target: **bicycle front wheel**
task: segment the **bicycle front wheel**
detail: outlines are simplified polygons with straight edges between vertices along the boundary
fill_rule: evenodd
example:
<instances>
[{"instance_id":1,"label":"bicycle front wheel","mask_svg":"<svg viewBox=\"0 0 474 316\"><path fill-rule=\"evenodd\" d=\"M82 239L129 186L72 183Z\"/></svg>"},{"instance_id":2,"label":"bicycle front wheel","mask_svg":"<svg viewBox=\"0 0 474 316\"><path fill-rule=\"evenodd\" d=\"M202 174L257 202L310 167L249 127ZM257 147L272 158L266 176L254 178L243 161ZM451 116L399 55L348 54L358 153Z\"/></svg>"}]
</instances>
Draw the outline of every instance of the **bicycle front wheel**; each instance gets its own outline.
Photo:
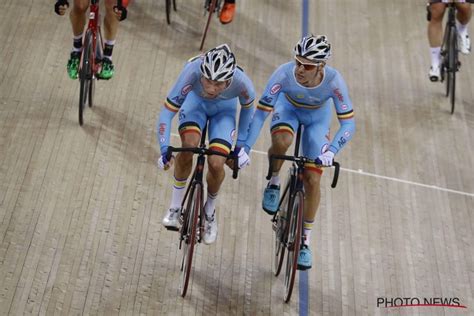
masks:
<instances>
[{"instance_id":1,"label":"bicycle front wheel","mask_svg":"<svg viewBox=\"0 0 474 316\"><path fill-rule=\"evenodd\" d=\"M288 252L286 265L285 278L285 295L284 299L285 303L289 302L292 293L297 269L297 264L301 241L304 199L303 194L300 190L294 197L289 209L288 220L289 227L287 245Z\"/></svg>"},{"instance_id":2,"label":"bicycle front wheel","mask_svg":"<svg viewBox=\"0 0 474 316\"><path fill-rule=\"evenodd\" d=\"M283 261L285 253L285 241L287 238L288 232L287 225L288 203L290 192L289 194L290 180L283 191L282 199L279 204L280 208L278 212L272 221L273 223L273 255L272 270L275 276L277 276L280 274Z\"/></svg>"},{"instance_id":3,"label":"bicycle front wheel","mask_svg":"<svg viewBox=\"0 0 474 316\"><path fill-rule=\"evenodd\" d=\"M182 297L185 297L187 290L192 269L192 262L194 250L194 247L196 243L198 224L198 219L202 205L201 197L202 195L202 186L200 183L196 183L191 189L184 211L184 220L183 225L181 228L181 235L185 244L182 248L183 254L181 266L181 287L180 292Z\"/></svg>"},{"instance_id":4,"label":"bicycle front wheel","mask_svg":"<svg viewBox=\"0 0 474 316\"><path fill-rule=\"evenodd\" d=\"M92 48L93 50L92 43L93 38L91 31L88 30L86 33L85 38L83 51L81 61L79 73L80 85L79 110L79 123L82 127L83 123L83 114L85 106L86 100L88 100L88 95L90 91L90 87L92 78L92 67L91 58L93 55Z\"/></svg>"}]
</instances>

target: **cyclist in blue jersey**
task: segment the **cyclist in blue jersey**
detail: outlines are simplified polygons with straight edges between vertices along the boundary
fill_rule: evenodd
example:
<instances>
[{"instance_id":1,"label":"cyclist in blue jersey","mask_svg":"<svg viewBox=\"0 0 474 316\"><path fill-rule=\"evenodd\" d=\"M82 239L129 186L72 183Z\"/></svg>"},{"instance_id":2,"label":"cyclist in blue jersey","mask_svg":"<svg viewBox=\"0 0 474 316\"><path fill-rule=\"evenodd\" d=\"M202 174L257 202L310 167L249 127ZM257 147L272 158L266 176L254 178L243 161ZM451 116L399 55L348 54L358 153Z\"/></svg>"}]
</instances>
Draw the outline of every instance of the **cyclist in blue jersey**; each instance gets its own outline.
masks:
<instances>
[{"instance_id":1,"label":"cyclist in blue jersey","mask_svg":"<svg viewBox=\"0 0 474 316\"><path fill-rule=\"evenodd\" d=\"M208 121L209 149L229 154L234 140L236 122L237 98L241 106L236 146L234 150L238 155L238 162L239 168L243 168L250 163L250 159L243 147L254 111L253 103L255 96L253 84L246 74L236 65L235 56L227 45L223 44L207 52L188 61L170 92L162 109L157 124L157 137L160 145L161 155L158 161L158 167L167 170L175 161L173 193L170 205L162 224L169 229L177 228L180 207L184 196L186 183L192 169L192 153L180 153L169 161L166 158L169 143L171 122L176 113L179 113L179 131L182 147L198 147L201 137L201 132ZM207 188L207 199L204 207L205 211L205 233L203 237L204 243L209 244L215 242L217 235L217 222L215 212L216 197L225 175L224 166L226 158L212 154L208 159Z\"/></svg>"},{"instance_id":2,"label":"cyclist in blue jersey","mask_svg":"<svg viewBox=\"0 0 474 316\"><path fill-rule=\"evenodd\" d=\"M430 46L431 64L429 75L430 80L434 82L440 80L441 54L441 49L443 38L443 29L442 22L447 3L453 1L449 0L429 0L431 16L428 25L428 37ZM456 27L458 31L458 46L460 51L464 54L469 54L471 49L470 39L468 33L468 24L472 16L471 4L474 0L455 0L457 12L456 21Z\"/></svg>"},{"instance_id":3,"label":"cyclist in blue jersey","mask_svg":"<svg viewBox=\"0 0 474 316\"><path fill-rule=\"evenodd\" d=\"M247 153L254 144L266 117L273 111L271 126L271 132L272 144L268 151L268 155L284 155L293 141L295 131L300 123L305 127L302 137L302 154L306 157L312 159L319 158L323 165L332 165L334 156L342 149L353 136L355 129L354 115L352 105L345 82L339 72L325 64L331 53L331 47L326 37L321 35L302 38L294 48L295 60L282 65L272 74L257 107L245 145ZM307 270L312 264L312 256L309 248L311 231L320 200L320 182L322 170L313 165L309 164L305 167L304 180L304 188L306 193L304 215L304 242L298 260L298 268ZM273 215L277 211L280 194L280 181L279 174L283 161L277 160L273 164L272 177L264 192L262 207L268 213ZM332 113L333 103L341 126L332 140L328 137Z\"/></svg>"}]
</instances>

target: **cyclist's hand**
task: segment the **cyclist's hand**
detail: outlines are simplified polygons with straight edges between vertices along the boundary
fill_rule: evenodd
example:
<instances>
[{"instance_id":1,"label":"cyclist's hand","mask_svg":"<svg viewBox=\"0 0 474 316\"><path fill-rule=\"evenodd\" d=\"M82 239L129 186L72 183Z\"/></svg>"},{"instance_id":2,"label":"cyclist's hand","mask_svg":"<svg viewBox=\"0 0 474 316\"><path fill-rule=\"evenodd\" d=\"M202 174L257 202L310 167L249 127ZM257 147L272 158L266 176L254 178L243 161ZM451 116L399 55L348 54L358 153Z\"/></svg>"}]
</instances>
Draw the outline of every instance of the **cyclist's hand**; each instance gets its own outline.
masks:
<instances>
[{"instance_id":1,"label":"cyclist's hand","mask_svg":"<svg viewBox=\"0 0 474 316\"><path fill-rule=\"evenodd\" d=\"M237 153L238 157L238 165L239 169L242 169L247 166L250 165L250 158L244 149L245 148L235 147L234 151Z\"/></svg>"},{"instance_id":2,"label":"cyclist's hand","mask_svg":"<svg viewBox=\"0 0 474 316\"><path fill-rule=\"evenodd\" d=\"M120 21L122 21L126 19L127 17L127 9L125 5L121 5L123 6L114 6L114 12L116 16L116 18Z\"/></svg>"},{"instance_id":3,"label":"cyclist's hand","mask_svg":"<svg viewBox=\"0 0 474 316\"><path fill-rule=\"evenodd\" d=\"M318 156L317 160L319 160L323 166L332 166L333 164L334 154L333 152L328 150L329 151L324 152L322 155Z\"/></svg>"},{"instance_id":4,"label":"cyclist's hand","mask_svg":"<svg viewBox=\"0 0 474 316\"><path fill-rule=\"evenodd\" d=\"M64 15L69 6L69 4L67 0L59 0L55 3L54 8L54 10L56 14L60 15Z\"/></svg>"},{"instance_id":5,"label":"cyclist's hand","mask_svg":"<svg viewBox=\"0 0 474 316\"><path fill-rule=\"evenodd\" d=\"M164 152L160 157L157 162L158 169L159 168L163 170L167 170L173 165L174 157L175 156L171 156L170 160L167 159L167 152Z\"/></svg>"}]
</instances>

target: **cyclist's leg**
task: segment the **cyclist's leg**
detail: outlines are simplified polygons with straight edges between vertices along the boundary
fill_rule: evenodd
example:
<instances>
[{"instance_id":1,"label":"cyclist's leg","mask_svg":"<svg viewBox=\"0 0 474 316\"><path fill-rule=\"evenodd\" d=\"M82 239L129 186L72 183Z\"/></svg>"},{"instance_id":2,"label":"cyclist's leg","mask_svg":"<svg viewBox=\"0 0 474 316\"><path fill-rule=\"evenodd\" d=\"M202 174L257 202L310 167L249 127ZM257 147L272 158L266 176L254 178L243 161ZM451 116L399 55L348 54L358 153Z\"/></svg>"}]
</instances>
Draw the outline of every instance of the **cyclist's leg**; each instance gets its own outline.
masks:
<instances>
[{"instance_id":1,"label":"cyclist's leg","mask_svg":"<svg viewBox=\"0 0 474 316\"><path fill-rule=\"evenodd\" d=\"M458 32L458 47L462 53L467 54L470 52L471 46L470 39L468 33L468 24L471 18L472 12L470 3L456 3L457 11L457 18L456 25Z\"/></svg>"},{"instance_id":2,"label":"cyclist's leg","mask_svg":"<svg viewBox=\"0 0 474 316\"><path fill-rule=\"evenodd\" d=\"M219 101L218 104L214 103L214 106L209 108L214 108L216 113L211 113L209 120L209 149L227 154L230 153L235 131L236 120L235 116L236 110L236 98L231 100ZM226 161L225 157L214 155L208 156L208 172L206 177L207 181L207 199L204 207L206 216L206 224L204 238L205 244L211 244L216 240L217 234L217 221L215 211L215 205L219 190L225 177L224 165Z\"/></svg>"},{"instance_id":3,"label":"cyclist's leg","mask_svg":"<svg viewBox=\"0 0 474 316\"><path fill-rule=\"evenodd\" d=\"M81 53L82 49L82 40L84 28L86 21L86 14L89 4L89 0L74 0L70 14L70 19L72 27L73 33L73 47L67 65L67 70L68 74L71 79L77 79Z\"/></svg>"},{"instance_id":4,"label":"cyclist's leg","mask_svg":"<svg viewBox=\"0 0 474 316\"><path fill-rule=\"evenodd\" d=\"M182 147L197 147L200 141L202 129L206 121L206 115L202 109L202 105L200 99L195 94L191 92L181 107L179 114L180 119L179 124L179 130ZM163 224L168 227L178 227L178 222L179 210L184 197L187 180L192 170L193 153L178 153L175 159L174 180L173 182L172 197L169 208L163 220Z\"/></svg>"},{"instance_id":5,"label":"cyclist's leg","mask_svg":"<svg viewBox=\"0 0 474 316\"><path fill-rule=\"evenodd\" d=\"M443 29L442 22L446 6L446 4L440 1L432 0L430 3L431 19L428 23L428 37L430 46L431 64L429 75L431 81L438 81L440 76L441 52L442 39L443 33Z\"/></svg>"},{"instance_id":6,"label":"cyclist's leg","mask_svg":"<svg viewBox=\"0 0 474 316\"><path fill-rule=\"evenodd\" d=\"M273 154L278 155L284 155L293 142L294 134L298 126L298 120L294 112L294 106L288 102L284 96L280 95L274 109L274 113L272 117L271 130L272 145L268 150L268 157ZM279 172L283 163L281 160L274 160L273 165L272 176L264 192L262 207L267 213L272 214L276 212L278 207L280 188L280 181Z\"/></svg>"},{"instance_id":7,"label":"cyclist's leg","mask_svg":"<svg viewBox=\"0 0 474 316\"><path fill-rule=\"evenodd\" d=\"M306 164L303 179L305 194L303 238L303 246L298 259L298 266L302 269L309 269L312 265L312 257L310 248L311 232L314 220L319 206L321 193L320 190L320 183L322 170L311 164ZM314 159L327 150L329 143L329 130L331 119L331 105L329 101L319 109L315 110L307 110L299 111L298 113L305 124L302 139L303 156Z\"/></svg>"},{"instance_id":8,"label":"cyclist's leg","mask_svg":"<svg viewBox=\"0 0 474 316\"><path fill-rule=\"evenodd\" d=\"M105 4L106 12L104 20L104 56L103 63L101 71L99 75L102 79L109 79L113 76L115 71L114 66L112 62L112 54L115 42L116 35L118 30L119 18L115 12L113 7L117 5L117 0L105 0Z\"/></svg>"}]
</instances>

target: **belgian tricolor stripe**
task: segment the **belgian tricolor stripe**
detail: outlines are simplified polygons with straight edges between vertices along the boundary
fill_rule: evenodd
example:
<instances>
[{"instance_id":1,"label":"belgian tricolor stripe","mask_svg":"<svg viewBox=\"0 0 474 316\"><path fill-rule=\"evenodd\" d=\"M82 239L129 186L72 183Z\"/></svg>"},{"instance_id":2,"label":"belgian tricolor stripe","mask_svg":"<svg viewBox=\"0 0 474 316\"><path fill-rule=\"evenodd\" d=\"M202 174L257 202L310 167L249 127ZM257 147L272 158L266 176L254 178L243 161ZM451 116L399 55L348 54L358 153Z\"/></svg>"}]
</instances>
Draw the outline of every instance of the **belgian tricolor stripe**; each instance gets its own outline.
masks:
<instances>
[{"instance_id":1,"label":"belgian tricolor stripe","mask_svg":"<svg viewBox=\"0 0 474 316\"><path fill-rule=\"evenodd\" d=\"M313 163L305 163L305 170L312 171L310 172L315 172L321 175L323 172L322 168L318 167Z\"/></svg>"},{"instance_id":2,"label":"belgian tricolor stripe","mask_svg":"<svg viewBox=\"0 0 474 316\"><path fill-rule=\"evenodd\" d=\"M288 133L292 135L294 135L294 131L292 127L290 125L283 123L282 123L275 125L271 130L271 134L284 133L282 132Z\"/></svg>"},{"instance_id":3,"label":"belgian tricolor stripe","mask_svg":"<svg viewBox=\"0 0 474 316\"><path fill-rule=\"evenodd\" d=\"M182 135L183 135L187 133L196 133L200 135L201 134L201 130L199 126L196 123L192 122L186 122L188 123L183 123L179 128L179 134Z\"/></svg>"},{"instance_id":4,"label":"belgian tricolor stripe","mask_svg":"<svg viewBox=\"0 0 474 316\"><path fill-rule=\"evenodd\" d=\"M214 139L210 142L209 147L209 149L215 151L220 152L227 155L229 154L231 150L230 151L231 146L227 141L220 139Z\"/></svg>"},{"instance_id":5,"label":"belgian tricolor stripe","mask_svg":"<svg viewBox=\"0 0 474 316\"><path fill-rule=\"evenodd\" d=\"M285 94L286 99L293 105L297 107L309 109L317 109L321 107L323 105L309 104L301 103L294 100L287 94Z\"/></svg>"},{"instance_id":6,"label":"belgian tricolor stripe","mask_svg":"<svg viewBox=\"0 0 474 316\"><path fill-rule=\"evenodd\" d=\"M261 102L260 101L257 107L257 109L259 109L266 112L271 112L273 108L273 106L268 105Z\"/></svg>"},{"instance_id":7,"label":"belgian tricolor stripe","mask_svg":"<svg viewBox=\"0 0 474 316\"><path fill-rule=\"evenodd\" d=\"M353 110L350 110L350 111L342 113L337 113L338 119L343 120L350 119L354 117L354 113Z\"/></svg>"},{"instance_id":8,"label":"belgian tricolor stripe","mask_svg":"<svg viewBox=\"0 0 474 316\"><path fill-rule=\"evenodd\" d=\"M253 101L247 104L242 104L240 105L244 108L251 108L253 105Z\"/></svg>"},{"instance_id":9,"label":"belgian tricolor stripe","mask_svg":"<svg viewBox=\"0 0 474 316\"><path fill-rule=\"evenodd\" d=\"M173 112L178 112L180 107L179 105L175 104L170 100L167 98L164 104L167 109Z\"/></svg>"}]
</instances>

